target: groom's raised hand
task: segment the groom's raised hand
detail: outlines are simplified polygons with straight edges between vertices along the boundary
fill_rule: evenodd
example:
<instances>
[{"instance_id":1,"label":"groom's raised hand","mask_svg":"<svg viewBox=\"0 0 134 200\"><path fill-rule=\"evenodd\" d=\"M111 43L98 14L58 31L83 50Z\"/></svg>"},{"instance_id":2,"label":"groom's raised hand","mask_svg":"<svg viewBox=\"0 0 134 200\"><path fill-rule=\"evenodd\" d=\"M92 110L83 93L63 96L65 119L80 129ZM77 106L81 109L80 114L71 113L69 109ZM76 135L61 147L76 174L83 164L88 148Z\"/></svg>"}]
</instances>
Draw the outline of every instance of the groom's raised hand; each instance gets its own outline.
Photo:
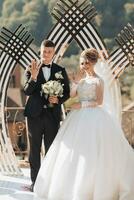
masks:
<instances>
[{"instance_id":1,"label":"groom's raised hand","mask_svg":"<svg viewBox=\"0 0 134 200\"><path fill-rule=\"evenodd\" d=\"M31 77L33 80L37 80L37 77L39 73L39 70L41 66L41 64L37 64L39 63L35 60L32 60L31 63L30 71L31 75Z\"/></svg>"}]
</instances>

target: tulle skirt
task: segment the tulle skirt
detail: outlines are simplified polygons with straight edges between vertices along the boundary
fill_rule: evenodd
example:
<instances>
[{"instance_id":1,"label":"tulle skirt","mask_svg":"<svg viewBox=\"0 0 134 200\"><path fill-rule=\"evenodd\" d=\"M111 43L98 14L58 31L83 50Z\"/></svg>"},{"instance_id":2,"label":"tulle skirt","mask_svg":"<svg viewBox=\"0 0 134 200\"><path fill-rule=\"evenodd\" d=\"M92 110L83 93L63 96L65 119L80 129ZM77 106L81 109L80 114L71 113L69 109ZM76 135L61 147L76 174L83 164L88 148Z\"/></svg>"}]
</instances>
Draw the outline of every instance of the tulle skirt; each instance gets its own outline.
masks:
<instances>
[{"instance_id":1,"label":"tulle skirt","mask_svg":"<svg viewBox=\"0 0 134 200\"><path fill-rule=\"evenodd\" d=\"M134 200L134 151L128 143L120 126L107 112L100 107L96 108L84 108L70 112L61 127L42 164L35 183L34 189L35 195L35 199L48 200Z\"/></svg>"}]
</instances>

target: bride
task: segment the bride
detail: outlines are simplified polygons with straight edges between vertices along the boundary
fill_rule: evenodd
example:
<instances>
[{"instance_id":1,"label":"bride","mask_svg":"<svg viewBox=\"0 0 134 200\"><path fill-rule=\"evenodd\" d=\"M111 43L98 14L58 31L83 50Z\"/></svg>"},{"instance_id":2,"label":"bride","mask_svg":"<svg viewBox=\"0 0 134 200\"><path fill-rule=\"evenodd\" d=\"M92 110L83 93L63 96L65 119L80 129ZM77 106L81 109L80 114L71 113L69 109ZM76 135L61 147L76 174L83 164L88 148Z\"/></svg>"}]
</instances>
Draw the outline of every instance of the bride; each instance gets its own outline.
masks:
<instances>
[{"instance_id":1,"label":"bride","mask_svg":"<svg viewBox=\"0 0 134 200\"><path fill-rule=\"evenodd\" d=\"M107 111L102 108L103 96L103 80L94 72L94 67L98 59L98 52L94 49L88 49L83 51L80 57L80 68L85 71L85 76L79 80L78 84L73 87L71 94L73 96L78 95L80 101L71 106L72 111L68 115L66 119L63 123L54 141L43 162L38 174L34 187L35 199L48 200L134 200L134 153L131 147L128 143L120 126Z\"/></svg>"}]
</instances>

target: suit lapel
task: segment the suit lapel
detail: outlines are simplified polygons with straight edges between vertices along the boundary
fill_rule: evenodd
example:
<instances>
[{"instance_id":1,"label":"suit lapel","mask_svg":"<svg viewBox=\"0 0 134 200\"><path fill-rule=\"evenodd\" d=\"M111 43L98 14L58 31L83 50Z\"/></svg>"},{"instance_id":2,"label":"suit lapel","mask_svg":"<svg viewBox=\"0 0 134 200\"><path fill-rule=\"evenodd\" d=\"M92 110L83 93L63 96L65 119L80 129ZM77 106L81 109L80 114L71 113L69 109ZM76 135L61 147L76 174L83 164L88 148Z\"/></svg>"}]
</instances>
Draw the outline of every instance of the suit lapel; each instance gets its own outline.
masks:
<instances>
[{"instance_id":1,"label":"suit lapel","mask_svg":"<svg viewBox=\"0 0 134 200\"><path fill-rule=\"evenodd\" d=\"M54 64L52 64L51 69L50 76L48 80L48 81L51 80L56 79L54 78L55 72L55 68Z\"/></svg>"},{"instance_id":2,"label":"suit lapel","mask_svg":"<svg viewBox=\"0 0 134 200\"><path fill-rule=\"evenodd\" d=\"M40 68L39 74L38 78L39 76L39 80L43 83L47 82L46 81L46 80L43 74L42 68Z\"/></svg>"}]
</instances>

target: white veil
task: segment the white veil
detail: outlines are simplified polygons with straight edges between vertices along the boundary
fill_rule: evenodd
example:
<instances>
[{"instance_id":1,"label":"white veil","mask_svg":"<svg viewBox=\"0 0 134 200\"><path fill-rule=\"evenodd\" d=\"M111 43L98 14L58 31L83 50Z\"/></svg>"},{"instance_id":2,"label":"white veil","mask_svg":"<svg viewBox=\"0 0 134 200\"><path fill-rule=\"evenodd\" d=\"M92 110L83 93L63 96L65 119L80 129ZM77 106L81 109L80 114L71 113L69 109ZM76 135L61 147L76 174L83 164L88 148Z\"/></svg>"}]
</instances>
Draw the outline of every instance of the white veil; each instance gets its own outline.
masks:
<instances>
[{"instance_id":1,"label":"white veil","mask_svg":"<svg viewBox=\"0 0 134 200\"><path fill-rule=\"evenodd\" d=\"M122 109L121 102L121 97L120 88L118 80L114 80L111 84L112 76L110 67L107 62L108 61L103 61L100 59L99 59L95 67L95 70L98 75L104 80L104 93L103 108L107 110L113 117L119 121L120 124L121 120L121 107Z\"/></svg>"}]
</instances>

